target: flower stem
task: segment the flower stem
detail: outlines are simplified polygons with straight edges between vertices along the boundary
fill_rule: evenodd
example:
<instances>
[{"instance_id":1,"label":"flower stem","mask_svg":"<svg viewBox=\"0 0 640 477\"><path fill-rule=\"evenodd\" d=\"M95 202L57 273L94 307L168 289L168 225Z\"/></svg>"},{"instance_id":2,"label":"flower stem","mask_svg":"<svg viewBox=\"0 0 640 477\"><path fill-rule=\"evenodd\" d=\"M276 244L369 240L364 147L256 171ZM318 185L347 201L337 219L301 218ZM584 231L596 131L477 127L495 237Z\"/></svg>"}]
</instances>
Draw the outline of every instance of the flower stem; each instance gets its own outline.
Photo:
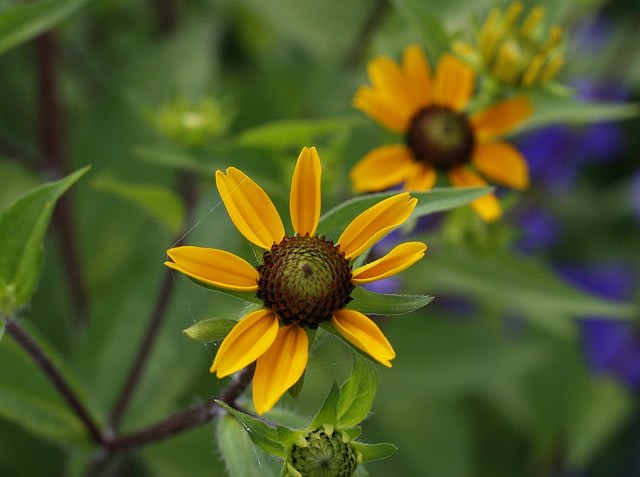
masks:
<instances>
[{"instance_id":1,"label":"flower stem","mask_svg":"<svg viewBox=\"0 0 640 477\"><path fill-rule=\"evenodd\" d=\"M105 443L105 448L112 452L130 451L150 443L165 439L187 430L209 422L224 413L224 409L217 405L212 399L203 403L179 412L160 422L144 429L123 435ZM217 399L221 400L232 406L247 387L251 380L254 370L254 366L249 366L237 374L227 386L219 395Z\"/></svg>"},{"instance_id":2,"label":"flower stem","mask_svg":"<svg viewBox=\"0 0 640 477\"><path fill-rule=\"evenodd\" d=\"M145 332L130 370L111 414L109 421L110 428L115 431L119 426L139 382L160 329L164 322L172 294L175 287L175 281L169 270L166 270L158 291L153 309ZM192 173L183 173L181 180L182 195L185 203L186 216L185 224L191 223L193 214L197 200L197 179ZM182 231L175 239L176 244L183 238L186 232Z\"/></svg>"},{"instance_id":3,"label":"flower stem","mask_svg":"<svg viewBox=\"0 0 640 477\"><path fill-rule=\"evenodd\" d=\"M362 25L355 39L344 60L344 67L347 69L355 69L361 62L367 47L374 33L384 20L390 8L390 4L389 0L376 0L368 16Z\"/></svg>"},{"instance_id":4,"label":"flower stem","mask_svg":"<svg viewBox=\"0 0 640 477\"><path fill-rule=\"evenodd\" d=\"M43 169L47 177L57 179L62 177L66 174L63 114L61 110L57 73L56 68L57 40L53 32L48 32L41 35L36 41L37 53L36 57L39 110L40 143L44 160ZM63 258L71 295L71 301L76 322L81 323L87 321L88 305L87 294L80 263L76 238L75 223L68 192L58 200L54 213L53 219Z\"/></svg>"},{"instance_id":5,"label":"flower stem","mask_svg":"<svg viewBox=\"0 0 640 477\"><path fill-rule=\"evenodd\" d=\"M151 4L156 20L158 30L161 35L165 35L174 31L178 24L178 8L179 10L178 0L151 0Z\"/></svg>"},{"instance_id":6,"label":"flower stem","mask_svg":"<svg viewBox=\"0 0 640 477\"><path fill-rule=\"evenodd\" d=\"M5 332L10 336L29 354L36 365L41 369L77 416L82 422L86 428L92 440L99 445L105 445L107 440L90 414L68 383L60 371L23 327L12 317L3 318L5 322Z\"/></svg>"}]
</instances>

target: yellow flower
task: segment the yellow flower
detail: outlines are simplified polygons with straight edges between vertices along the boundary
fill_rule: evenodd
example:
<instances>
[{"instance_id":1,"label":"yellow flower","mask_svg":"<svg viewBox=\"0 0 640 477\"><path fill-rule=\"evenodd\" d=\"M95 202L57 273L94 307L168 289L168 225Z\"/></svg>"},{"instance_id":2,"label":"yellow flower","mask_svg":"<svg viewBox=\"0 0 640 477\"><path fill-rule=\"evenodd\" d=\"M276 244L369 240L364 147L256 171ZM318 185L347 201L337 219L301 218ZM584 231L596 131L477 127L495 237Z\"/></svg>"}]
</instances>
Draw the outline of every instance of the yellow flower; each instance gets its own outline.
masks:
<instances>
[{"instance_id":1,"label":"yellow flower","mask_svg":"<svg viewBox=\"0 0 640 477\"><path fill-rule=\"evenodd\" d=\"M229 375L256 361L252 398L259 415L270 410L287 390L299 380L307 364L309 343L305 328L314 329L321 323L330 323L347 341L389 368L396 353L376 324L362 313L345 307L355 286L384 278L402 271L424 256L426 245L416 242L401 243L382 258L352 270L352 261L390 231L406 222L418 201L407 193L400 193L376 204L355 218L335 243L316 233L321 210L321 165L316 148L303 148L295 167L290 192L290 212L294 235L287 235L279 213L263 189L238 169L231 167L225 173L216 171L216 184L229 215L238 230L247 240L265 250L263 263L255 267L236 255L220 250L189 246L173 248L167 252L172 261L166 261L166 265L202 283L229 290L255 292L264 304L264 308L244 316L222 342L211 368L219 378Z\"/></svg>"},{"instance_id":2,"label":"yellow flower","mask_svg":"<svg viewBox=\"0 0 640 477\"><path fill-rule=\"evenodd\" d=\"M449 54L442 55L438 64L435 77L431 75L427 61L420 47L413 45L405 49L402 66L388 58L380 57L368 63L368 71L372 86L361 87L354 96L353 105L389 129L405 136L404 144L388 145L372 150L355 165L350 174L354 190L360 192L381 190L403 183L406 190L428 190L435 184L437 170L446 173L455 187L483 186L486 182L467 166L472 165L493 181L518 189L528 187L528 168L523 156L511 145L497 139L510 131L532 114L532 106L524 96L508 99L468 117L463 111L470 99L474 84L474 71L468 66ZM493 193L472 201L472 207L487 221L496 220L501 214L500 204Z\"/></svg>"},{"instance_id":3,"label":"yellow flower","mask_svg":"<svg viewBox=\"0 0 640 477\"><path fill-rule=\"evenodd\" d=\"M529 87L549 81L557 74L564 63L564 57L562 51L562 29L554 25L546 36L541 24L546 10L541 6L534 7L519 25L517 21L524 8L522 2L516 1L509 6L504 13L499 8L494 8L487 17L476 39L477 46L459 42L453 45L453 49L464 58L472 62L481 61L484 69L496 79L506 85Z\"/></svg>"}]
</instances>

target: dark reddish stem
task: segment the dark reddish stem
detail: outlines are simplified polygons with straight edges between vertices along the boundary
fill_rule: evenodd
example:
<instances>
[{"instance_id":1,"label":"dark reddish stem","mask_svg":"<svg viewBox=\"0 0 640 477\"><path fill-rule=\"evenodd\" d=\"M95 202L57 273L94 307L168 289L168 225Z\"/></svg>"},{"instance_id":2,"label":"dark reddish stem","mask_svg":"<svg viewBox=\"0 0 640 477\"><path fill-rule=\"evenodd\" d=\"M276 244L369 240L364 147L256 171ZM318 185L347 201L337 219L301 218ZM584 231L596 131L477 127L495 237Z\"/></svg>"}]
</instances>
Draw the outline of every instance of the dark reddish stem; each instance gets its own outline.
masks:
<instances>
[{"instance_id":1,"label":"dark reddish stem","mask_svg":"<svg viewBox=\"0 0 640 477\"><path fill-rule=\"evenodd\" d=\"M353 43L344 60L344 67L347 69L353 69L359 66L362 61L365 51L371 40L371 38L380 25L381 25L390 9L390 4L389 0L376 0L371 9L368 15L357 34Z\"/></svg>"},{"instance_id":2,"label":"dark reddish stem","mask_svg":"<svg viewBox=\"0 0 640 477\"><path fill-rule=\"evenodd\" d=\"M39 124L41 148L44 161L43 167L48 178L57 179L63 177L67 171L65 165L64 119L59 98L58 76L56 68L57 40L53 32L49 32L42 35L36 40L37 54L37 77L39 104ZM74 315L78 322L86 322L88 310L88 301L78 251L73 213L70 200L71 194L67 193L58 200L54 213L53 220L61 250L68 281Z\"/></svg>"},{"instance_id":3,"label":"dark reddish stem","mask_svg":"<svg viewBox=\"0 0 640 477\"><path fill-rule=\"evenodd\" d=\"M156 21L160 35L165 35L174 31L178 24L178 19L179 9L178 0L151 0L151 4L156 20Z\"/></svg>"},{"instance_id":4,"label":"dark reddish stem","mask_svg":"<svg viewBox=\"0 0 640 477\"><path fill-rule=\"evenodd\" d=\"M148 324L129 373L122 388L112 412L109 422L112 430L117 430L139 382L160 329L164 322L172 294L175 287L175 281L169 270L166 270L159 288L154 306ZM181 187L187 213L185 224L191 223L197 199L197 179L193 174L185 173L182 177ZM184 231L173 240L176 244L185 235Z\"/></svg>"},{"instance_id":5,"label":"dark reddish stem","mask_svg":"<svg viewBox=\"0 0 640 477\"><path fill-rule=\"evenodd\" d=\"M105 445L107 441L98 426L80 400L65 379L60 371L28 333L15 319L9 318L5 318L6 325L5 329L7 334L13 338L30 356L36 365L41 369L77 416L82 421L88 432L92 440L99 445Z\"/></svg>"},{"instance_id":6,"label":"dark reddish stem","mask_svg":"<svg viewBox=\"0 0 640 477\"><path fill-rule=\"evenodd\" d=\"M182 411L156 424L141 430L120 436L106 443L105 447L111 452L128 451L138 448L152 442L156 442L173 436L186 430L193 428L211 421L226 411L212 400ZM251 366L246 368L236 375L229 384L219 395L217 399L225 402L233 407L236 401L249 385L255 367Z\"/></svg>"}]
</instances>

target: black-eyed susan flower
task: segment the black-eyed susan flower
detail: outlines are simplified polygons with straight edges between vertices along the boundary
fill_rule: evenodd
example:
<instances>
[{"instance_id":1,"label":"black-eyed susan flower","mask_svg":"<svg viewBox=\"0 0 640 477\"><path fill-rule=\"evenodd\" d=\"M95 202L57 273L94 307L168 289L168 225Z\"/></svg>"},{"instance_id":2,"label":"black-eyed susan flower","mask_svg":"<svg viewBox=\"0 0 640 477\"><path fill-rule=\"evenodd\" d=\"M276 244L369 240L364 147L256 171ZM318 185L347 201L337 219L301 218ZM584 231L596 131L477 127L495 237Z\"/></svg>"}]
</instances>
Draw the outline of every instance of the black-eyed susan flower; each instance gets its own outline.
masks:
<instances>
[{"instance_id":1,"label":"black-eyed susan flower","mask_svg":"<svg viewBox=\"0 0 640 477\"><path fill-rule=\"evenodd\" d=\"M241 171L232 167L216 173L216 184L231 219L240 233L253 244L265 250L262 263L256 267L234 254L221 250L189 246L170 249L167 255L172 259L165 264L204 284L234 291L255 292L265 306L243 317L222 342L211 368L219 378L229 375L256 361L253 383L253 398L256 410L260 414L270 410L280 398L301 376L307 364L309 343L305 329L315 329L322 323L330 323L346 340L389 368L396 352L374 322L358 311L344 308L352 300L350 295L355 286L387 277L403 270L423 257L426 247L423 243L411 242L400 244L383 257L368 264L352 269L352 261L390 231L406 222L418 201L407 193L401 193L380 202L357 216L346 228L336 243L316 233L321 209L321 164L315 148L303 148L294 171L290 193L290 212L294 235L287 234L279 214L264 190Z\"/></svg>"},{"instance_id":2,"label":"black-eyed susan flower","mask_svg":"<svg viewBox=\"0 0 640 477\"><path fill-rule=\"evenodd\" d=\"M413 45L405 49L402 66L385 57L379 57L369 62L368 71L372 86L361 87L354 96L353 105L389 129L404 135L404 144L386 145L371 151L355 165L350 174L354 190L360 192L381 190L403 183L406 190L424 191L432 188L436 181L437 172L445 173L455 187L485 186L485 181L473 170L471 166L493 181L518 189L526 188L528 184L528 168L525 160L515 147L498 138L515 128L532 113L531 104L525 97L518 97L505 100L489 108L469 116L464 112L474 89L474 72L469 66L449 54L445 54L440 58L435 75L431 75L427 61L420 47ZM500 204L493 193L472 201L472 207L488 222L501 216Z\"/></svg>"},{"instance_id":3,"label":"black-eyed susan flower","mask_svg":"<svg viewBox=\"0 0 640 477\"><path fill-rule=\"evenodd\" d=\"M547 33L542 24L545 13L544 6L534 6L522 21L518 20L524 8L520 1L511 4L504 12L497 8L491 10L478 34L474 45L460 42L453 45L453 49L463 57L474 63L479 63L486 72L503 84L520 87L529 87L550 81L558 72L564 63L564 57L562 49L562 29L555 24Z\"/></svg>"}]
</instances>

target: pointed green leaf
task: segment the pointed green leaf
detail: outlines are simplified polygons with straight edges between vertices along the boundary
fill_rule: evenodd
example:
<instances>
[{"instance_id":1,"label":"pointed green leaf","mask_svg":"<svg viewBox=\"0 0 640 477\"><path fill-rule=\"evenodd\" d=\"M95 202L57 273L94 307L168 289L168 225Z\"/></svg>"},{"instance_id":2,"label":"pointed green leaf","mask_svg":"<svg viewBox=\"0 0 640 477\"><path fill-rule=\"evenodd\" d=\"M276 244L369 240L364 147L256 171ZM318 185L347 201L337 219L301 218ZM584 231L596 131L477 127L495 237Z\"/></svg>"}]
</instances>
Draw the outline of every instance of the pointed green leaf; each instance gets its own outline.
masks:
<instances>
[{"instance_id":1,"label":"pointed green leaf","mask_svg":"<svg viewBox=\"0 0 640 477\"><path fill-rule=\"evenodd\" d=\"M277 428L277 433L279 441L284 447L285 449L289 449L296 441L300 435L305 435L305 431L294 430L284 426L278 425Z\"/></svg>"},{"instance_id":2,"label":"pointed green leaf","mask_svg":"<svg viewBox=\"0 0 640 477\"><path fill-rule=\"evenodd\" d=\"M68 444L81 445L87 443L86 434L84 427L78 418L65 408L52 403L40 397L21 390L2 386L0 390L0 417L11 421L32 433L59 445L63 443Z\"/></svg>"},{"instance_id":3,"label":"pointed green leaf","mask_svg":"<svg viewBox=\"0 0 640 477\"><path fill-rule=\"evenodd\" d=\"M60 196L87 171L89 167L85 167L60 180L42 185L28 192L7 208L0 212L0 267L0 313L11 314L14 310L28 302L35 290L39 276L42 262L43 240L55 203Z\"/></svg>"},{"instance_id":4,"label":"pointed green leaf","mask_svg":"<svg viewBox=\"0 0 640 477\"><path fill-rule=\"evenodd\" d=\"M0 54L50 29L88 2L88 0L43 0L27 3L20 3L0 11Z\"/></svg>"},{"instance_id":5,"label":"pointed green leaf","mask_svg":"<svg viewBox=\"0 0 640 477\"><path fill-rule=\"evenodd\" d=\"M315 417L310 425L310 429L314 429L325 424L330 424L335 426L337 423L338 409L337 411L338 402L340 398L340 390L336 383L334 382L330 390L328 395L318 413Z\"/></svg>"},{"instance_id":6,"label":"pointed green leaf","mask_svg":"<svg viewBox=\"0 0 640 477\"><path fill-rule=\"evenodd\" d=\"M216 437L219 450L226 467L227 473L230 477L257 477L265 475L271 475L267 469L261 467L259 459L256 458L254 448L249 434L245 429L240 421L228 413L220 419L217 425L216 433Z\"/></svg>"},{"instance_id":7,"label":"pointed green leaf","mask_svg":"<svg viewBox=\"0 0 640 477\"><path fill-rule=\"evenodd\" d=\"M255 304L263 304L262 300L257 297L255 292L245 292L229 290L224 289L215 287L206 283L201 282L191 277L186 277L199 286L206 288L215 292L223 294L228 295L241 300L247 302Z\"/></svg>"},{"instance_id":8,"label":"pointed green leaf","mask_svg":"<svg viewBox=\"0 0 640 477\"><path fill-rule=\"evenodd\" d=\"M586 468L591 460L628 420L629 416L633 411L633 401L631 396L618 384L611 380L601 379L590 383L590 390L582 397L580 406L571 417L569 435L567 439L567 461L570 467L577 470Z\"/></svg>"},{"instance_id":9,"label":"pointed green leaf","mask_svg":"<svg viewBox=\"0 0 640 477\"><path fill-rule=\"evenodd\" d=\"M548 266L538 261L512 254L501 253L484 254L459 248L448 250L442 250L436 255L432 255L427 263L417 263L405 273L414 278L421 288L426 288L436 294L454 292L490 302L496 306L502 306L509 310L517 310L525 316L544 316L553 317L557 320L568 317L593 316L607 317L613 319L631 319L637 311L633 304L612 302L592 296L573 288L560 279ZM542 321L535 321L543 325Z\"/></svg>"},{"instance_id":10,"label":"pointed green leaf","mask_svg":"<svg viewBox=\"0 0 640 477\"><path fill-rule=\"evenodd\" d=\"M166 227L171 234L177 234L182 226L184 218L184 206L182 200L172 191L161 186L142 184L131 184L108 178L102 178L92 182L93 188L110 193L133 204Z\"/></svg>"},{"instance_id":11,"label":"pointed green leaf","mask_svg":"<svg viewBox=\"0 0 640 477\"><path fill-rule=\"evenodd\" d=\"M412 215L413 219L434 213L448 210L466 205L475 199L491 192L493 188L489 187L471 188L437 188L427 192L411 192L411 197L418 198L418 203ZM332 238L337 239L343 231L357 215L381 201L399 193L397 190L378 193L362 195L346 201L330 210L320 218L319 229L322 233Z\"/></svg>"},{"instance_id":12,"label":"pointed green leaf","mask_svg":"<svg viewBox=\"0 0 640 477\"><path fill-rule=\"evenodd\" d=\"M238 321L218 318L202 320L183 330L182 333L193 340L208 342L221 340L226 336L237 323Z\"/></svg>"},{"instance_id":13,"label":"pointed green leaf","mask_svg":"<svg viewBox=\"0 0 640 477\"><path fill-rule=\"evenodd\" d=\"M637 117L640 112L640 105L633 103L584 102L571 97L562 98L550 93L541 92L530 95L534 109L534 115L518 131L529 130L552 124L573 124L577 125L608 121L617 121Z\"/></svg>"},{"instance_id":14,"label":"pointed green leaf","mask_svg":"<svg viewBox=\"0 0 640 477\"><path fill-rule=\"evenodd\" d=\"M209 178L213 173L214 169L212 165L199 160L188 153L183 151L172 150L163 145L162 147L154 146L141 146L135 149L136 156L142 161L150 163L192 172L198 174L205 175Z\"/></svg>"},{"instance_id":15,"label":"pointed green leaf","mask_svg":"<svg viewBox=\"0 0 640 477\"><path fill-rule=\"evenodd\" d=\"M246 130L234 139L239 146L252 147L260 147L281 149L286 148L298 148L302 145L314 143L319 137L352 127L359 118L353 116L335 118L296 120L287 120L275 121Z\"/></svg>"},{"instance_id":16,"label":"pointed green leaf","mask_svg":"<svg viewBox=\"0 0 640 477\"><path fill-rule=\"evenodd\" d=\"M355 427L341 431L344 432L348 435L351 440L354 440L361 435L362 429L358 426L359 427Z\"/></svg>"},{"instance_id":17,"label":"pointed green leaf","mask_svg":"<svg viewBox=\"0 0 640 477\"><path fill-rule=\"evenodd\" d=\"M372 407L376 395L378 380L376 373L369 361L358 354L354 353L353 358L353 369L351 375L340 388L340 397L337 408L338 414L338 424L341 428L348 427L352 427L357 425L366 418Z\"/></svg>"},{"instance_id":18,"label":"pointed green leaf","mask_svg":"<svg viewBox=\"0 0 640 477\"><path fill-rule=\"evenodd\" d=\"M363 464L371 461L384 459L393 455L398 449L394 444L388 443L367 444L359 442L351 442L353 447L363 455Z\"/></svg>"},{"instance_id":19,"label":"pointed green leaf","mask_svg":"<svg viewBox=\"0 0 640 477\"><path fill-rule=\"evenodd\" d=\"M6 324L5 320L0 318L0 341L1 341L4 335Z\"/></svg>"},{"instance_id":20,"label":"pointed green leaf","mask_svg":"<svg viewBox=\"0 0 640 477\"><path fill-rule=\"evenodd\" d=\"M356 287L351 294L353 300L348 304L346 308L356 310L368 315L400 315L412 312L425 306L433 300L433 296L423 295L414 295L382 294L373 292L361 287Z\"/></svg>"},{"instance_id":21,"label":"pointed green leaf","mask_svg":"<svg viewBox=\"0 0 640 477\"><path fill-rule=\"evenodd\" d=\"M252 441L264 451L275 456L285 458L286 454L285 450L278 437L278 430L268 425L263 421L254 417L232 408L227 404L222 401L216 400L217 403L238 419L248 433Z\"/></svg>"},{"instance_id":22,"label":"pointed green leaf","mask_svg":"<svg viewBox=\"0 0 640 477\"><path fill-rule=\"evenodd\" d=\"M306 370L305 368L302 375L294 385L290 388L288 390L289 395L293 398L296 399L298 398L303 388L306 374Z\"/></svg>"}]
</instances>

